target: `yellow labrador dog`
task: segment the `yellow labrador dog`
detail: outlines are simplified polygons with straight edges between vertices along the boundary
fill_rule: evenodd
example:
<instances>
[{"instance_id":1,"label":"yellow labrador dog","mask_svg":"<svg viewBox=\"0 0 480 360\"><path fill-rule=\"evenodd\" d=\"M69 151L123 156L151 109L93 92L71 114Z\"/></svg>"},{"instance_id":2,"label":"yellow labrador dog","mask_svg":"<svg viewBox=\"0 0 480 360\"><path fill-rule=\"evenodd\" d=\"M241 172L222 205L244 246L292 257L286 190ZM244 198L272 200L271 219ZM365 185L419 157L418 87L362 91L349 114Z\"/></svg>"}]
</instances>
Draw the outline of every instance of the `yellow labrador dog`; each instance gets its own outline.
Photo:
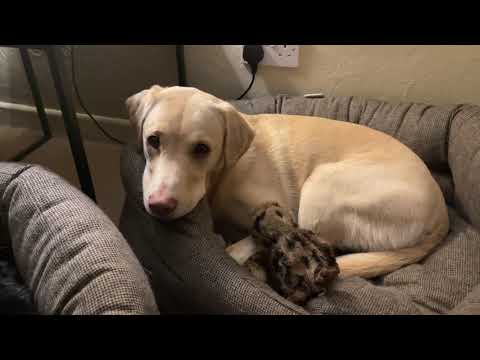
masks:
<instances>
[{"instance_id":1,"label":"yellow labrador dog","mask_svg":"<svg viewBox=\"0 0 480 360\"><path fill-rule=\"evenodd\" d=\"M383 275L424 258L447 234L449 227L447 208L441 191L425 164L408 148L388 135L364 126L322 118L276 114L248 115L239 112L228 103L195 88L154 86L129 98L126 102L131 121L138 133L138 138L146 159L143 183L145 209L152 215L166 221L182 217L193 210L202 198L208 197L215 222L246 230L252 226L250 216L252 209L266 202L275 201L297 213L300 227L316 231L336 247L349 253L337 258L341 277L359 276L369 278ZM226 251L241 264L255 252L255 244L249 237L232 245Z\"/></svg>"}]
</instances>

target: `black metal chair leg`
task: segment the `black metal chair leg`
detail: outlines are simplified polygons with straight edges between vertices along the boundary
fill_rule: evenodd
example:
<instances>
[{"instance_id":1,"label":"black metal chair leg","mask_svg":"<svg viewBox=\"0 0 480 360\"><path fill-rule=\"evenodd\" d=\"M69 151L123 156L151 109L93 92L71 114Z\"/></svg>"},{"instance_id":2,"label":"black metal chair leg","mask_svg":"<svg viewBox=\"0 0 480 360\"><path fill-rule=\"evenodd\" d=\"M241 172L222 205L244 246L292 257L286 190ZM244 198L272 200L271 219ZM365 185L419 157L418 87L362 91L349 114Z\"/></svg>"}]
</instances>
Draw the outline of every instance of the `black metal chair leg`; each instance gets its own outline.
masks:
<instances>
[{"instance_id":1,"label":"black metal chair leg","mask_svg":"<svg viewBox=\"0 0 480 360\"><path fill-rule=\"evenodd\" d=\"M21 47L20 53L26 74L32 93L38 116L41 122L43 133L45 137L51 138L51 133L49 125L48 119L41 96L41 94L35 74L33 68L27 49Z\"/></svg>"},{"instance_id":2,"label":"black metal chair leg","mask_svg":"<svg viewBox=\"0 0 480 360\"><path fill-rule=\"evenodd\" d=\"M80 130L71 94L70 88L66 80L66 73L61 50L58 46L49 46L46 50L50 69L60 106L64 119L66 129L80 182L82 191L94 201L96 201L96 197L87 158L85 152Z\"/></svg>"},{"instance_id":3,"label":"black metal chair leg","mask_svg":"<svg viewBox=\"0 0 480 360\"><path fill-rule=\"evenodd\" d=\"M184 45L176 45L176 54L177 64L178 80L179 86L187 86L186 74L185 61L184 49Z\"/></svg>"},{"instance_id":4,"label":"black metal chair leg","mask_svg":"<svg viewBox=\"0 0 480 360\"><path fill-rule=\"evenodd\" d=\"M20 48L20 53L27 79L29 83L38 115L41 122L41 124L43 135L41 139L29 146L10 159L10 161L16 162L21 161L27 156L47 142L51 139L51 133L47 117L34 71L28 52L28 49L24 48Z\"/></svg>"}]
</instances>

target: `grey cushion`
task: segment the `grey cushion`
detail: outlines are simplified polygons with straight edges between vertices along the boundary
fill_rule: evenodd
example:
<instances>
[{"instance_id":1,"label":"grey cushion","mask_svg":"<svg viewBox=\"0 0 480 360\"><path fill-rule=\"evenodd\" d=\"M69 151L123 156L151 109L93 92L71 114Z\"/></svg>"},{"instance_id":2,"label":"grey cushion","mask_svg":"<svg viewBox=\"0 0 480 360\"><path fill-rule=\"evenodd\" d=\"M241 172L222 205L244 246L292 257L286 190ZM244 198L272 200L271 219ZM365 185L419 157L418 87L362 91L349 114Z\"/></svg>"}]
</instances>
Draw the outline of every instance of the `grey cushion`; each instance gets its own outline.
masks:
<instances>
[{"instance_id":1,"label":"grey cushion","mask_svg":"<svg viewBox=\"0 0 480 360\"><path fill-rule=\"evenodd\" d=\"M377 284L360 278L355 278L337 282L329 296L316 299L309 303L308 309L314 313L349 314L445 314L452 310L461 303L480 281L480 233L450 210L451 231L446 240L436 251L420 264L416 264L408 266L384 277Z\"/></svg>"},{"instance_id":2,"label":"grey cushion","mask_svg":"<svg viewBox=\"0 0 480 360\"><path fill-rule=\"evenodd\" d=\"M279 96L232 102L240 111L247 113L275 113L311 115L358 123L386 132L406 144L426 162L438 182L449 205L451 230L445 242L431 255L419 264L413 264L374 281L355 278L335 282L330 295L312 300L303 310L313 314L428 314L479 313L480 255L480 189L480 107L468 105L437 106L407 103L395 104L355 97L333 97L318 99ZM288 313L285 309L294 309L296 313L302 313L299 308L279 298L276 312L271 306L263 307L276 295L265 286L258 283L221 253L223 242L210 231L200 225L210 221L206 206L196 210L196 215L177 222L173 231L171 225L160 224L146 215L141 206L141 175L145 160L132 148L127 148L122 159L122 174L129 199L122 220L122 230L129 241L135 239L135 250L142 262L145 255L140 249L154 242L160 250L149 258L149 264L155 264L161 254L161 261L169 265L163 269L163 274L181 269L180 279L188 278L181 296L191 296L186 305L178 308L175 301L163 304L167 311L187 311L194 307L195 311L212 312L283 313ZM153 288L174 294L178 292L177 284L159 279ZM185 228L192 223L199 227L198 231L188 233L189 238L177 245L180 234L186 235ZM205 286L210 290L199 297L193 289L197 286ZM212 308L211 303L219 304Z\"/></svg>"},{"instance_id":3,"label":"grey cushion","mask_svg":"<svg viewBox=\"0 0 480 360\"><path fill-rule=\"evenodd\" d=\"M102 211L88 198L58 176L40 167L6 163L0 163L0 214L3 231L2 241L4 246L10 240L19 273L33 293L36 306L42 314L106 315L149 314L157 314L158 310L147 278L140 264L120 232Z\"/></svg>"}]
</instances>

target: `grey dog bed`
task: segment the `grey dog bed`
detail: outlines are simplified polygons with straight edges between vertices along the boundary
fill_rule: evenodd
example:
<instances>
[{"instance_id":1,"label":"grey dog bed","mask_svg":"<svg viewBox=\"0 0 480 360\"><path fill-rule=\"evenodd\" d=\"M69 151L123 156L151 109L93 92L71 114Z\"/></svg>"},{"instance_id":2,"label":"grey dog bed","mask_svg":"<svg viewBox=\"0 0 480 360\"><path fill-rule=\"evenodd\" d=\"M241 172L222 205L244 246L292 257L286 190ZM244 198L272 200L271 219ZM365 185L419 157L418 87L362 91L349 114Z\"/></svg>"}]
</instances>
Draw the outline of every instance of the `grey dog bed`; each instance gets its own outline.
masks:
<instances>
[{"instance_id":1,"label":"grey dog bed","mask_svg":"<svg viewBox=\"0 0 480 360\"><path fill-rule=\"evenodd\" d=\"M421 263L408 266L374 281L357 278L336 281L330 294L313 299L303 309L287 301L263 284L257 281L225 254L225 241L214 233L208 206L204 201L189 216L170 224L163 224L148 216L143 209L141 181L145 160L133 147L126 147L122 157L122 176L127 193L127 199L121 221L121 230L145 268L151 270L150 279L159 307L163 313L260 314L480 314L480 169L480 107L469 105L435 106L410 103L390 103L356 97L329 97L322 99L279 96L232 102L243 113L267 113L312 115L362 124L392 135L415 151L428 165L441 187L449 208L451 230L444 243Z\"/></svg>"},{"instance_id":2,"label":"grey dog bed","mask_svg":"<svg viewBox=\"0 0 480 360\"><path fill-rule=\"evenodd\" d=\"M9 248L20 279L24 283L32 298L35 310L44 315L125 315L158 314L154 296L142 267L120 232L108 218L90 199L57 175L42 167L0 162L0 249ZM12 313L29 313L33 311L25 304L25 296L16 293L24 288L13 280L14 276L10 276L10 283L3 282L0 291L7 290L0 305L4 307L1 311Z\"/></svg>"}]
</instances>

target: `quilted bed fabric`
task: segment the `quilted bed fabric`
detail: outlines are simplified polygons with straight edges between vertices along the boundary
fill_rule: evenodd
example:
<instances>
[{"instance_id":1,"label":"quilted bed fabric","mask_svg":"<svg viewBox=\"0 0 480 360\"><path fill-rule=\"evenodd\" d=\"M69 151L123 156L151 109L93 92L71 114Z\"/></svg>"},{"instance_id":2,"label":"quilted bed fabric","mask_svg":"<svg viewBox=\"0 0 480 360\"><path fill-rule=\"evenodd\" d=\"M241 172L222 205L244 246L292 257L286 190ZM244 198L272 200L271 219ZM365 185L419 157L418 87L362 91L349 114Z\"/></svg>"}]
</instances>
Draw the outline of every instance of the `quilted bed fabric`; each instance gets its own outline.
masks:
<instances>
[{"instance_id":1,"label":"quilted bed fabric","mask_svg":"<svg viewBox=\"0 0 480 360\"><path fill-rule=\"evenodd\" d=\"M22 278L32 292L36 308L43 315L126 315L157 314L158 310L152 291L142 267L125 240L116 227L100 209L86 196L58 176L41 167L6 163L0 163L0 209L3 245L10 241L18 271Z\"/></svg>"},{"instance_id":2,"label":"quilted bed fabric","mask_svg":"<svg viewBox=\"0 0 480 360\"><path fill-rule=\"evenodd\" d=\"M408 146L425 161L441 188L449 207L450 231L444 242L429 256L420 263L407 266L388 275L374 280L355 278L336 281L330 294L312 300L302 309L281 298L265 285L258 282L242 269L234 264L223 251L224 241L203 225L211 221L205 204L174 226L156 222L144 213L141 203L141 178L145 159L131 147L125 149L122 161L122 174L128 198L122 218L122 231L141 261L153 267L163 262L162 274L152 283L160 306L168 312L236 313L263 314L480 314L480 169L480 107L469 105L438 106L412 103L391 103L357 97L329 97L322 99L307 99L300 97L278 96L231 102L238 110L249 114L268 113L309 115L357 123L388 133ZM154 252L146 248L153 244L159 249ZM168 293L172 301L166 301L162 295ZM178 299L184 299L181 306Z\"/></svg>"}]
</instances>

